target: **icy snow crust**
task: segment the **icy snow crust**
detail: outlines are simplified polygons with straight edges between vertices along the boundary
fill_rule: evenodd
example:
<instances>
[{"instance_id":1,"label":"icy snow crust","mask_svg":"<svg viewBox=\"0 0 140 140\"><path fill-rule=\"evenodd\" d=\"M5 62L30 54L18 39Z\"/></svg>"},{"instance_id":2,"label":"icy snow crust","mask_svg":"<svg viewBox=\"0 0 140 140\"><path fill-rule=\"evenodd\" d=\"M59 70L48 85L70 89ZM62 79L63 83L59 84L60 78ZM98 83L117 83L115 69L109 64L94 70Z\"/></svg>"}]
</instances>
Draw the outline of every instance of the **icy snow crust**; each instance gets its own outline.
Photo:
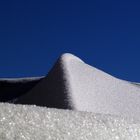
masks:
<instances>
[{"instance_id":1,"label":"icy snow crust","mask_svg":"<svg viewBox=\"0 0 140 140\"><path fill-rule=\"evenodd\" d=\"M25 105L21 105L3 104L1 102L0 107L0 140L140 140L140 126L139 122L136 123L135 121L111 115L96 114L92 113L72 111L65 110L51 109L41 107Z\"/></svg>"}]
</instances>

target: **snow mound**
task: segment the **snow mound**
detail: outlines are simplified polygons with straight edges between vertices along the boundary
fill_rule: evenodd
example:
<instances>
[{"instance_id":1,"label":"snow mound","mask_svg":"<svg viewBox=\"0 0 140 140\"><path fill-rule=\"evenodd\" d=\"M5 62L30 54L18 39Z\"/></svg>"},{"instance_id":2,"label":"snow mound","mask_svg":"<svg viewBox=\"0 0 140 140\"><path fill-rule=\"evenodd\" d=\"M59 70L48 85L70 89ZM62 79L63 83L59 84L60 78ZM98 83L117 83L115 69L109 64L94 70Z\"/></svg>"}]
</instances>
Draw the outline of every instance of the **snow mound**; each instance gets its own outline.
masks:
<instances>
[{"instance_id":1,"label":"snow mound","mask_svg":"<svg viewBox=\"0 0 140 140\"><path fill-rule=\"evenodd\" d=\"M140 125L138 121L137 123L131 119L131 120L111 115L96 114L92 113L72 111L56 109L50 109L42 107L24 105L0 104L0 105L0 140L46 140L44 139L51 140L106 140L122 140L126 139L127 140L140 140Z\"/></svg>"},{"instance_id":2,"label":"snow mound","mask_svg":"<svg viewBox=\"0 0 140 140\"><path fill-rule=\"evenodd\" d=\"M118 79L106 73L88 65L84 63L82 63L78 61L69 61L66 66L68 71L67 72L67 79L69 82L69 88L71 89L70 94L71 92L71 99L73 102L73 107L75 110L86 111L94 112L98 113L102 113L120 115L134 117L138 119L139 119L140 115L140 107L139 109L140 103L140 87L123 80Z\"/></svg>"},{"instance_id":3,"label":"snow mound","mask_svg":"<svg viewBox=\"0 0 140 140\"><path fill-rule=\"evenodd\" d=\"M63 54L58 60L48 75L35 86L26 94L20 98L18 100L16 103L25 104L34 104L42 106L52 107L54 108L71 109L81 111L86 111L98 113L118 115L132 117L136 119L140 119L140 86L131 83L123 80L118 79L106 73L86 64L79 58L71 54Z\"/></svg>"}]
</instances>

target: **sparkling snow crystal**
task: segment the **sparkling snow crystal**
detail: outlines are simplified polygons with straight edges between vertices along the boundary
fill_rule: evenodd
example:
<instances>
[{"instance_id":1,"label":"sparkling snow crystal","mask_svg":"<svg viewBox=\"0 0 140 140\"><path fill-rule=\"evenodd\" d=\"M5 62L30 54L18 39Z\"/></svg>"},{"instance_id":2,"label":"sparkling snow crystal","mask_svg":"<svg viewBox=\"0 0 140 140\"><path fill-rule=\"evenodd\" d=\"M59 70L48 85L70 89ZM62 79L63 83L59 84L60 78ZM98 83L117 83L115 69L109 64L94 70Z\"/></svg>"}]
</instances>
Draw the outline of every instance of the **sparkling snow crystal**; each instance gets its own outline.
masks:
<instances>
[{"instance_id":1,"label":"sparkling snow crystal","mask_svg":"<svg viewBox=\"0 0 140 140\"><path fill-rule=\"evenodd\" d=\"M53 109L49 109L42 107L30 106L22 105L0 104L0 140L119 140L140 140L140 124L135 122L132 120L110 115L96 114L84 112L80 112L64 110Z\"/></svg>"}]
</instances>

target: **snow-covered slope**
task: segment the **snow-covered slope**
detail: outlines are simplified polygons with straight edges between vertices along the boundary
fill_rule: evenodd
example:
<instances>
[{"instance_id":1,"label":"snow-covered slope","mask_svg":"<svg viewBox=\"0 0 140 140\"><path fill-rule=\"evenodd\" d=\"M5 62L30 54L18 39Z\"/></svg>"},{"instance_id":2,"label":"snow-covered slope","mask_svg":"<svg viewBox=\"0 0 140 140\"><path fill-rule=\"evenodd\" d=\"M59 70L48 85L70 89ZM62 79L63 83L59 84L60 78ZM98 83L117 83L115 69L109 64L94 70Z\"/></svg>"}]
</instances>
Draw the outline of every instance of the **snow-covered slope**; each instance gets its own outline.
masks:
<instances>
[{"instance_id":1,"label":"snow-covered slope","mask_svg":"<svg viewBox=\"0 0 140 140\"><path fill-rule=\"evenodd\" d=\"M48 75L42 80L31 90L25 95L18 100L17 103L28 104L44 105L49 107L62 108L72 109L82 111L86 111L98 113L112 114L125 116L132 117L139 119L140 115L140 87L130 83L126 81L121 80L111 76L110 75L99 70L86 64L81 60L75 56L71 54L65 54L60 57L55 65Z\"/></svg>"},{"instance_id":2,"label":"snow-covered slope","mask_svg":"<svg viewBox=\"0 0 140 140\"><path fill-rule=\"evenodd\" d=\"M118 79L85 63L77 57L71 54L63 54L58 60L47 76L36 78L11 79L0 79L0 101L8 101L12 99L15 104L34 104L40 106L45 106L53 108L52 110L44 107L40 107L28 105L16 105L4 103L0 103L0 140L45 140L43 139L52 140L94 140L140 140L140 134L140 85L137 83L130 83L130 82ZM60 110L63 109L71 109L75 111L65 110Z\"/></svg>"},{"instance_id":3,"label":"snow-covered slope","mask_svg":"<svg viewBox=\"0 0 140 140\"><path fill-rule=\"evenodd\" d=\"M97 114L92 113L80 112L64 110L52 109L48 109L43 107L29 106L18 105L6 104L0 104L0 140L140 140L140 124L135 122L135 121L111 115Z\"/></svg>"},{"instance_id":4,"label":"snow-covered slope","mask_svg":"<svg viewBox=\"0 0 140 140\"><path fill-rule=\"evenodd\" d=\"M88 111L99 113L115 114L120 115L135 117L139 119L140 115L140 107L139 109L140 103L140 88L128 82L121 80L120 80L105 73L97 69L79 61L76 61L76 58L75 61L67 61L66 66L68 70L68 78L70 85L69 83L71 90L71 96L74 106L75 110Z\"/></svg>"},{"instance_id":5,"label":"snow-covered slope","mask_svg":"<svg viewBox=\"0 0 140 140\"><path fill-rule=\"evenodd\" d=\"M0 78L0 102L12 102L17 98L23 95L24 94L25 94L30 90L36 85L44 78L42 77L33 77L31 78L14 78L16 79L12 78Z\"/></svg>"}]
</instances>

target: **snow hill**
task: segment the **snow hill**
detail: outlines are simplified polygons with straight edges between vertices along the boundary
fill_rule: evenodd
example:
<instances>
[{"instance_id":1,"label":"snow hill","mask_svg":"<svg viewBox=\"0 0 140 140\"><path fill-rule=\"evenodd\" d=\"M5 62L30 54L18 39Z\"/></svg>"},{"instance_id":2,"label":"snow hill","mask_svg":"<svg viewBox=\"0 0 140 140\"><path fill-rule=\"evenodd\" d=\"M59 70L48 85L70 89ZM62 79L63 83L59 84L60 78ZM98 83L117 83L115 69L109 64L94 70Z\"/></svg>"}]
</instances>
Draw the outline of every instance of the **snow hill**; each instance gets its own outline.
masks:
<instances>
[{"instance_id":1,"label":"snow hill","mask_svg":"<svg viewBox=\"0 0 140 140\"><path fill-rule=\"evenodd\" d=\"M140 115L140 86L130 83L130 82L118 79L83 62L82 60L75 56L71 54L63 54L58 60L52 69L47 76L43 78L40 82L25 94L18 99L15 103L24 104L33 104L50 107L56 108L69 109L81 111L85 111L99 113L118 115L130 117L135 117L133 118L139 119Z\"/></svg>"}]
</instances>

